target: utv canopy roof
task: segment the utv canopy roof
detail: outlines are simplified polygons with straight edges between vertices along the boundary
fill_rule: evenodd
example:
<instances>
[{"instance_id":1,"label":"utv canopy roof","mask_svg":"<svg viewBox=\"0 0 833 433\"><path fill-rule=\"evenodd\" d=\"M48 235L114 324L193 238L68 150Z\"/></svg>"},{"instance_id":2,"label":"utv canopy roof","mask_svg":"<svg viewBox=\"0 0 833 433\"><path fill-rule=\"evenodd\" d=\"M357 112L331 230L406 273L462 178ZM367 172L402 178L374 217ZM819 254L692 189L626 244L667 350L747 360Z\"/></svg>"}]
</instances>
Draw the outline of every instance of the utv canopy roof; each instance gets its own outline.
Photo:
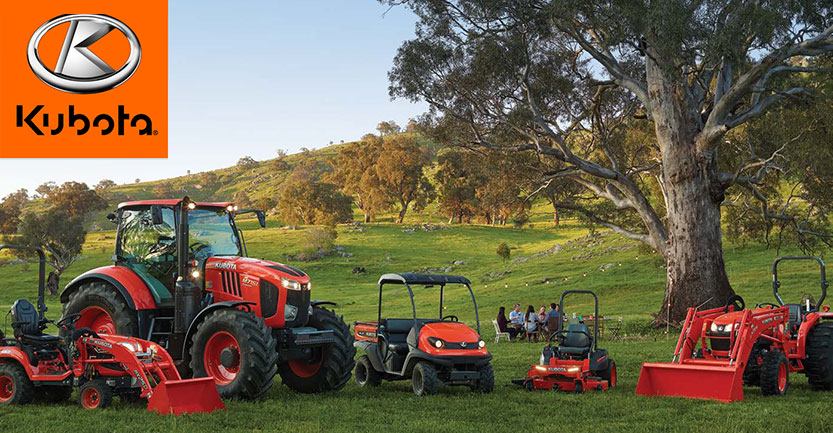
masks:
<instances>
[{"instance_id":1,"label":"utv canopy roof","mask_svg":"<svg viewBox=\"0 0 833 433\"><path fill-rule=\"evenodd\" d=\"M118 205L118 209L129 207L157 205L166 206L174 206L180 203L183 199L157 199L155 200L146 200L123 202ZM196 202L196 207L210 207L225 208L234 203L228 202Z\"/></svg>"},{"instance_id":2,"label":"utv canopy roof","mask_svg":"<svg viewBox=\"0 0 833 433\"><path fill-rule=\"evenodd\" d=\"M389 273L381 276L379 280L379 285L384 284L403 284L426 285L463 284L470 285L471 281L462 276L435 274L401 273Z\"/></svg>"}]
</instances>

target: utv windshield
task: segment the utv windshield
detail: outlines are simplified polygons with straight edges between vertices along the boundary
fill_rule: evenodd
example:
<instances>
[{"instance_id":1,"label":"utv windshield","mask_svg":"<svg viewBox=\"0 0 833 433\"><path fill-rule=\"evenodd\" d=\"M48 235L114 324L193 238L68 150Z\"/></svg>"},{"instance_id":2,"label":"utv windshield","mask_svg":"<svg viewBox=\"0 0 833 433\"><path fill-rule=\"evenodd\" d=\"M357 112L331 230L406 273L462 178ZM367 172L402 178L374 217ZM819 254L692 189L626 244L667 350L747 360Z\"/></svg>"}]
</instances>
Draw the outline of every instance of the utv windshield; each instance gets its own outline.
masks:
<instances>
[{"instance_id":1,"label":"utv windshield","mask_svg":"<svg viewBox=\"0 0 833 433\"><path fill-rule=\"evenodd\" d=\"M188 211L188 221L190 233L189 246L196 259L203 259L213 256L240 256L240 251L238 235L226 211L215 209L197 209Z\"/></svg>"}]
</instances>

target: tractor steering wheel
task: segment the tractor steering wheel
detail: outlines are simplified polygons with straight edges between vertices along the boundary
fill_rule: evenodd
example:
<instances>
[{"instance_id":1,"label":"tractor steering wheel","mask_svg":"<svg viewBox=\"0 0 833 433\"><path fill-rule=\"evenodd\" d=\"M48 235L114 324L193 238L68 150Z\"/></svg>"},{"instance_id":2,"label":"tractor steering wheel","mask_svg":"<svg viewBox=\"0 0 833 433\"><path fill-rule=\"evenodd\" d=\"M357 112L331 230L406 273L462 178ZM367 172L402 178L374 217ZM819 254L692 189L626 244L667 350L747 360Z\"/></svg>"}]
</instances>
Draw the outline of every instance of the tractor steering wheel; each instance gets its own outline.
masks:
<instances>
[{"instance_id":1,"label":"tractor steering wheel","mask_svg":"<svg viewBox=\"0 0 833 433\"><path fill-rule=\"evenodd\" d=\"M211 246L202 242L197 241L188 246L190 251L194 256L200 251L207 248L211 248Z\"/></svg>"},{"instance_id":2,"label":"tractor steering wheel","mask_svg":"<svg viewBox=\"0 0 833 433\"><path fill-rule=\"evenodd\" d=\"M56 326L64 329L65 330L69 330L74 329L75 324L81 317L81 313L75 313L67 316L63 318L56 322Z\"/></svg>"},{"instance_id":3,"label":"tractor steering wheel","mask_svg":"<svg viewBox=\"0 0 833 433\"><path fill-rule=\"evenodd\" d=\"M453 315L448 315L443 317L442 316L441 320L444 321L447 319L449 319L453 322L459 322L459 320L457 316Z\"/></svg>"},{"instance_id":4,"label":"tractor steering wheel","mask_svg":"<svg viewBox=\"0 0 833 433\"><path fill-rule=\"evenodd\" d=\"M781 307L773 303L768 302L764 302L756 305L756 308L766 307L770 307L774 309L776 308L780 308Z\"/></svg>"},{"instance_id":5,"label":"tractor steering wheel","mask_svg":"<svg viewBox=\"0 0 833 433\"><path fill-rule=\"evenodd\" d=\"M733 295L727 302L724 308L724 312L728 312L730 306L735 306L734 311L739 311L745 309L745 303L742 297L738 295Z\"/></svg>"}]
</instances>

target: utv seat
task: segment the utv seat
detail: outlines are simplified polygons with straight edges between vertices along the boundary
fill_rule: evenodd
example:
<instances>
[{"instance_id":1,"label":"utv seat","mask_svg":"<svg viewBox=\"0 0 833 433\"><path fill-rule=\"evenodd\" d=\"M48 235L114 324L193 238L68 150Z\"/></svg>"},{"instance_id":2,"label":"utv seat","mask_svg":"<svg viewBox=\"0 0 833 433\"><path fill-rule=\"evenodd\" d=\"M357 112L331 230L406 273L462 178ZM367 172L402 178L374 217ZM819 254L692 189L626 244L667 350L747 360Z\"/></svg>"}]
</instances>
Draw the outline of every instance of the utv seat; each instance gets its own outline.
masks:
<instances>
[{"instance_id":1,"label":"utv seat","mask_svg":"<svg viewBox=\"0 0 833 433\"><path fill-rule=\"evenodd\" d=\"M414 326L415 322L413 319L385 319L384 324L386 329L385 331L389 350L397 354L406 355L409 351L407 340L408 335Z\"/></svg>"},{"instance_id":2,"label":"utv seat","mask_svg":"<svg viewBox=\"0 0 833 433\"><path fill-rule=\"evenodd\" d=\"M562 341L559 345L558 350L561 353L576 357L577 356L584 356L588 354L591 348L592 338L591 340L589 329L585 324L571 324L568 327Z\"/></svg>"},{"instance_id":3,"label":"utv seat","mask_svg":"<svg viewBox=\"0 0 833 433\"><path fill-rule=\"evenodd\" d=\"M32 345L51 345L58 344L62 339L58 336L46 334L42 332L44 328L40 322L38 313L35 307L27 300L22 299L15 301L12 307L12 325L15 337L19 339L22 343Z\"/></svg>"}]
</instances>

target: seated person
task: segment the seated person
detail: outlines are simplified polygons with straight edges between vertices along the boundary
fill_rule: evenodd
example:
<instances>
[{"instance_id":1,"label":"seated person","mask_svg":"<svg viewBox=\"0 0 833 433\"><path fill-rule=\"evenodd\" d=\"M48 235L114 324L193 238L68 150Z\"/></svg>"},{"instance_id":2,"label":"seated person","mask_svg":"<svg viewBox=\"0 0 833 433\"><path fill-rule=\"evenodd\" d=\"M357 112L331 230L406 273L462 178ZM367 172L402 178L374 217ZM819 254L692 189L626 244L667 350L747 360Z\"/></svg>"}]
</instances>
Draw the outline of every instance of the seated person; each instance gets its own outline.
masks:
<instances>
[{"instance_id":1,"label":"seated person","mask_svg":"<svg viewBox=\"0 0 833 433\"><path fill-rule=\"evenodd\" d=\"M500 332L504 332L509 334L510 340L514 340L518 333L518 329L514 327L509 326L509 322L506 317L505 312L505 307L501 306L498 314L496 319Z\"/></svg>"},{"instance_id":2,"label":"seated person","mask_svg":"<svg viewBox=\"0 0 833 433\"><path fill-rule=\"evenodd\" d=\"M524 328L527 334L535 336L535 340L537 343L538 320L538 316L534 309L534 308L531 304L528 308L524 318Z\"/></svg>"},{"instance_id":3,"label":"seated person","mask_svg":"<svg viewBox=\"0 0 833 433\"><path fill-rule=\"evenodd\" d=\"M523 314L520 309L520 305L517 303L515 303L512 312L510 312L509 319L511 324L521 326L524 322L524 318Z\"/></svg>"}]
</instances>

